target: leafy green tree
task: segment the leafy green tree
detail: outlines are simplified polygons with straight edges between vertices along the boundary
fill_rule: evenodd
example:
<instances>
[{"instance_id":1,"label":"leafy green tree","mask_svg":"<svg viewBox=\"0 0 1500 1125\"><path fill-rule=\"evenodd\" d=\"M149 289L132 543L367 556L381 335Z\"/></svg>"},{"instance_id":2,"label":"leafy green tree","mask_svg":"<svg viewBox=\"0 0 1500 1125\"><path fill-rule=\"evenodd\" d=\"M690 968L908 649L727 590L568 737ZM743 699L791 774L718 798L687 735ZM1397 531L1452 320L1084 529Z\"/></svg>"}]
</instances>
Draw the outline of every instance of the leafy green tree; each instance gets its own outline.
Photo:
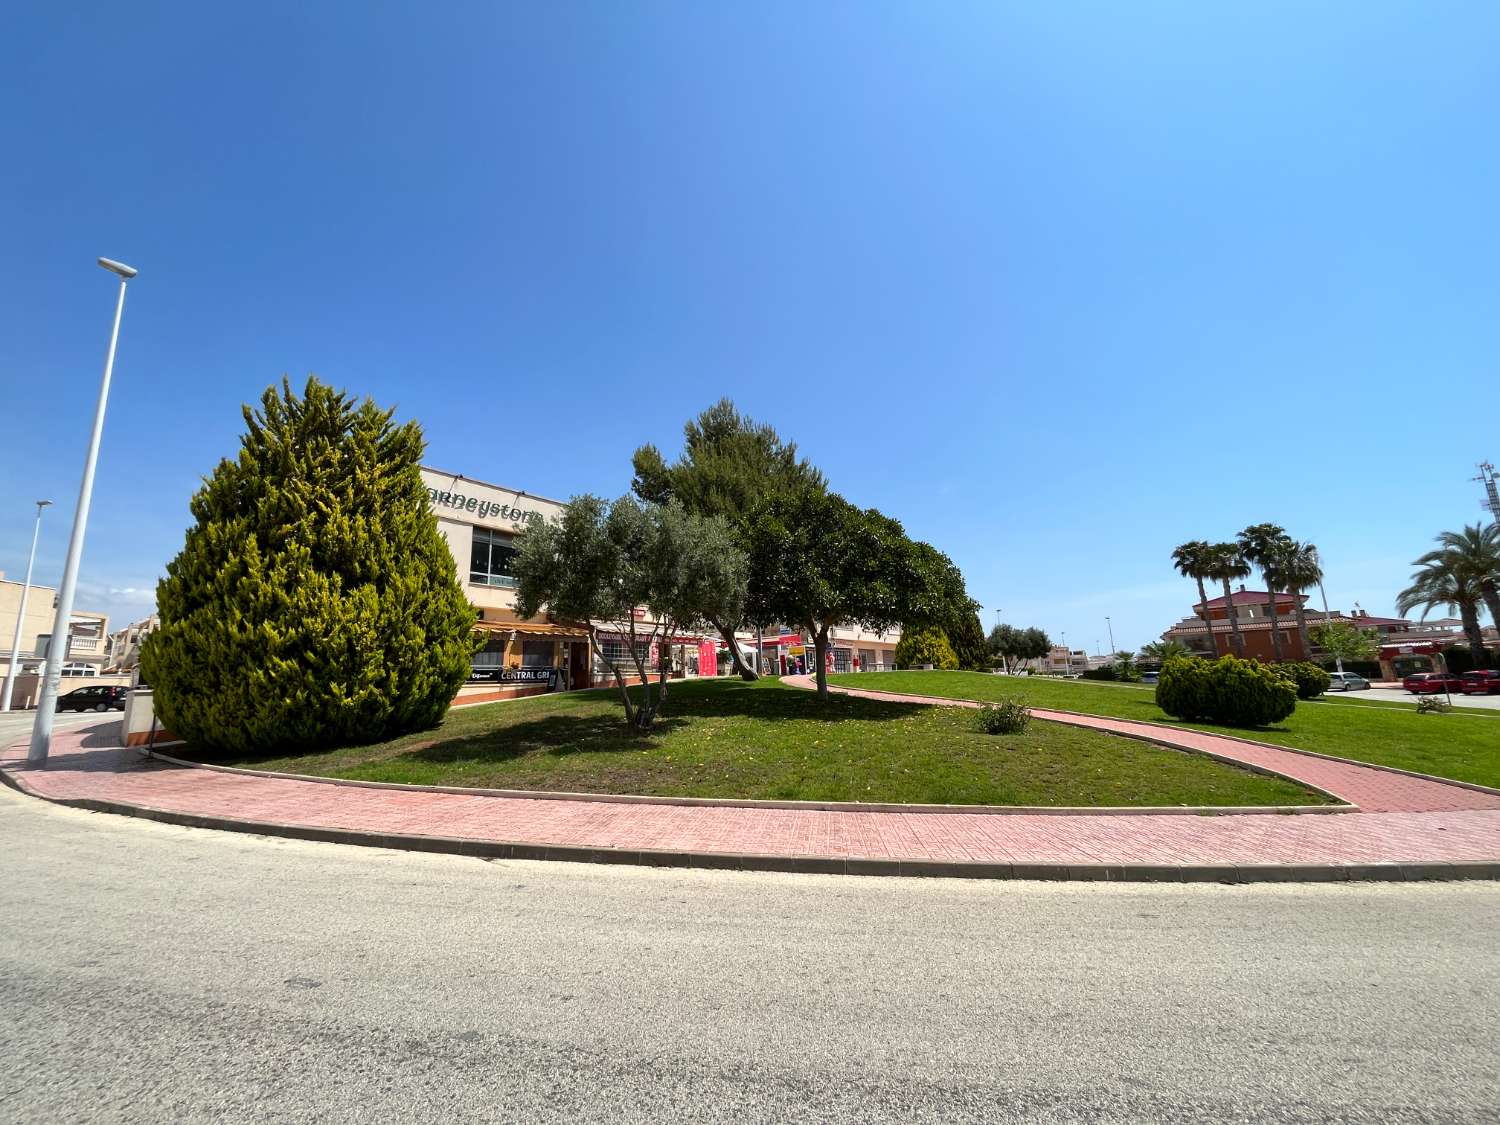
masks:
<instances>
[{"instance_id":1,"label":"leafy green tree","mask_svg":"<svg viewBox=\"0 0 1500 1125\"><path fill-rule=\"evenodd\" d=\"M746 544L750 518L763 499L776 493L827 490L823 475L805 459L798 457L795 443L783 441L773 428L740 414L726 397L684 425L684 450L675 462L668 464L659 449L649 444L638 447L633 456L634 479L631 488L641 500L663 504L675 500L690 514L726 519L742 549ZM710 618L708 623L721 635L729 649L735 672L747 681L757 679L756 673L745 665L733 633L746 622L741 619ZM749 580L754 587L761 577L752 573Z\"/></svg>"},{"instance_id":2,"label":"leafy green tree","mask_svg":"<svg viewBox=\"0 0 1500 1125\"><path fill-rule=\"evenodd\" d=\"M1277 618L1276 594L1285 587L1284 569L1295 544L1283 529L1277 525L1266 523L1249 526L1240 533L1238 543L1244 559L1260 569L1267 591L1266 612L1270 627L1274 661L1280 664L1284 658Z\"/></svg>"},{"instance_id":3,"label":"leafy green tree","mask_svg":"<svg viewBox=\"0 0 1500 1125\"><path fill-rule=\"evenodd\" d=\"M960 668L960 661L943 630L933 627L905 630L895 650L895 661L901 668L931 664L935 669L952 670Z\"/></svg>"},{"instance_id":4,"label":"leafy green tree","mask_svg":"<svg viewBox=\"0 0 1500 1125\"><path fill-rule=\"evenodd\" d=\"M987 671L990 666L989 648L977 612L961 616L955 626L946 631L960 668L975 671Z\"/></svg>"},{"instance_id":5,"label":"leafy green tree","mask_svg":"<svg viewBox=\"0 0 1500 1125\"><path fill-rule=\"evenodd\" d=\"M712 618L735 619L743 612L746 584L746 560L726 519L689 514L679 504L644 504L629 495L610 504L589 494L569 501L558 519L529 524L516 539L517 613L530 617L545 608L554 617L586 625L594 649L609 666L621 695L626 723L640 731L650 730L667 697L669 639ZM636 706L625 683L627 674L602 645L602 633L620 635L641 685L641 701ZM651 652L657 653L655 693L651 683Z\"/></svg>"},{"instance_id":6,"label":"leafy green tree","mask_svg":"<svg viewBox=\"0 0 1500 1125\"><path fill-rule=\"evenodd\" d=\"M211 749L257 753L374 741L439 723L471 668L474 612L457 580L454 561L430 510L419 468L424 445L417 423L394 424L392 414L310 378L299 397L286 381L265 391L259 411L244 407L246 428L237 460L224 459L190 501L194 524L157 590L161 627L146 638L140 662L164 726L195 744Z\"/></svg>"},{"instance_id":7,"label":"leafy green tree","mask_svg":"<svg viewBox=\"0 0 1500 1125\"><path fill-rule=\"evenodd\" d=\"M1044 631L1034 627L1022 629L1001 623L991 630L988 639L990 650L1001 658L1003 670L1008 674L1012 671L1013 665L1045 657L1051 650L1050 639Z\"/></svg>"},{"instance_id":8,"label":"leafy green tree","mask_svg":"<svg viewBox=\"0 0 1500 1125\"><path fill-rule=\"evenodd\" d=\"M1375 630L1363 630L1346 622L1332 621L1311 628L1310 633L1313 642L1335 660L1337 670L1342 672L1344 661L1369 661L1376 657L1379 647L1378 635Z\"/></svg>"},{"instance_id":9,"label":"leafy green tree","mask_svg":"<svg viewBox=\"0 0 1500 1125\"><path fill-rule=\"evenodd\" d=\"M1140 672L1135 653L1130 651L1121 651L1114 654L1113 668L1119 681L1133 682L1140 680Z\"/></svg>"},{"instance_id":10,"label":"leafy green tree","mask_svg":"<svg viewBox=\"0 0 1500 1125\"><path fill-rule=\"evenodd\" d=\"M1205 579L1212 577L1214 557L1212 545L1202 540L1194 540L1179 545L1172 553L1173 566L1179 573L1196 581L1199 597L1198 608L1201 612L1208 634L1210 652L1214 651L1212 619L1208 610L1205 584Z\"/></svg>"},{"instance_id":11,"label":"leafy green tree","mask_svg":"<svg viewBox=\"0 0 1500 1125\"><path fill-rule=\"evenodd\" d=\"M751 620L779 621L806 629L814 636L816 681L820 698L827 698L826 659L831 628L856 625L879 633L899 624L926 623L917 611L927 612L929 568L917 554L898 523L873 510L858 509L836 494L805 490L773 494L761 503L748 528L750 570L756 580L748 587L747 610Z\"/></svg>"},{"instance_id":12,"label":"leafy green tree","mask_svg":"<svg viewBox=\"0 0 1500 1125\"><path fill-rule=\"evenodd\" d=\"M1235 604L1231 582L1244 579L1251 574L1251 567L1246 561L1237 542L1222 542L1210 545L1206 571L1209 578L1222 584L1226 609L1236 654L1243 657L1245 650L1245 641L1240 629L1238 609Z\"/></svg>"}]
</instances>

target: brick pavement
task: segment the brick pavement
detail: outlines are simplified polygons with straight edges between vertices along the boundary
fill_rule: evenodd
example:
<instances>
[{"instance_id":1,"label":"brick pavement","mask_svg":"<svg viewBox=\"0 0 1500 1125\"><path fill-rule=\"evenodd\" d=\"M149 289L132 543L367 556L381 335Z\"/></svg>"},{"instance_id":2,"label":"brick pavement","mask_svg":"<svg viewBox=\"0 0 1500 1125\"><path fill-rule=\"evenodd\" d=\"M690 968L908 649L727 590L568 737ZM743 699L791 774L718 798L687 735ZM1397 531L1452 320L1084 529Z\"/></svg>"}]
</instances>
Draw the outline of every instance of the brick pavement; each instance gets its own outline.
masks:
<instances>
[{"instance_id":1,"label":"brick pavement","mask_svg":"<svg viewBox=\"0 0 1500 1125\"><path fill-rule=\"evenodd\" d=\"M890 811L616 803L348 785L170 765L117 746L117 720L59 733L50 763L37 770L26 765L24 743L0 753L0 768L15 787L48 800L187 823L358 843L487 854L682 865L879 873L1098 878L1220 878L1224 879L1500 876L1500 796L1227 740L1213 750L1290 774L1293 767L1329 791L1358 794L1383 810L1292 815L1251 813L1204 815L1137 813L1081 814ZM1123 722L1148 727L1152 738L1191 734ZM1057 721L1078 722L1091 717L1058 714Z\"/></svg>"}]
</instances>

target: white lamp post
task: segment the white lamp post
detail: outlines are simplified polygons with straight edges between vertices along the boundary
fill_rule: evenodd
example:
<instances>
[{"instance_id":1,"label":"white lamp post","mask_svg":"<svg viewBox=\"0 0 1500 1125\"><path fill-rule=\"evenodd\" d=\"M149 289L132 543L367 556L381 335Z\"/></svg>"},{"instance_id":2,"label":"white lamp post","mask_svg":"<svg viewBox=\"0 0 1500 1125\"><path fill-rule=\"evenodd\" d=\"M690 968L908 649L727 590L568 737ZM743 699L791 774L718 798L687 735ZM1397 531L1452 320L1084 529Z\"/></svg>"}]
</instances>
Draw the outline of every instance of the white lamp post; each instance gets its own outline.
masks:
<instances>
[{"instance_id":1,"label":"white lamp post","mask_svg":"<svg viewBox=\"0 0 1500 1125\"><path fill-rule=\"evenodd\" d=\"M1115 642L1113 636L1111 618L1106 615L1106 621L1110 642L1111 640L1111 654L1114 655L1116 651L1115 646Z\"/></svg>"},{"instance_id":2,"label":"white lamp post","mask_svg":"<svg viewBox=\"0 0 1500 1125\"><path fill-rule=\"evenodd\" d=\"M78 571L91 500L95 472L127 284L138 273L135 269L110 259L98 258L98 265L120 276L120 284L113 323L64 571L59 590L55 621L48 648L46 663L28 757L30 764L43 764L48 756L63 662L69 649L71 620Z\"/></svg>"},{"instance_id":3,"label":"white lamp post","mask_svg":"<svg viewBox=\"0 0 1500 1125\"><path fill-rule=\"evenodd\" d=\"M14 682L17 674L23 626L28 600L43 509L51 504L51 500L37 500L37 510L33 536L23 587L19 604L11 654L3 689L0 695L0 712L7 712L11 710Z\"/></svg>"}]
</instances>

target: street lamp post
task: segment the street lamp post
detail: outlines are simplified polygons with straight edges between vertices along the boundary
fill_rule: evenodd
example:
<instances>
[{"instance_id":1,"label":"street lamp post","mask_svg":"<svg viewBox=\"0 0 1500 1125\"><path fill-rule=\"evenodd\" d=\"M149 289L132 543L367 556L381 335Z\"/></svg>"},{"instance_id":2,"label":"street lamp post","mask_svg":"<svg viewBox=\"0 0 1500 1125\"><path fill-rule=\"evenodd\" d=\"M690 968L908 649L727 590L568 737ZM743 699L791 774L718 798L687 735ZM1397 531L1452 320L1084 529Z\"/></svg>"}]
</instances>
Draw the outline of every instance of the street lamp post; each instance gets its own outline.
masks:
<instances>
[{"instance_id":1,"label":"street lamp post","mask_svg":"<svg viewBox=\"0 0 1500 1125\"><path fill-rule=\"evenodd\" d=\"M45 669L28 756L30 764L45 764L50 748L55 710L63 663L69 648L71 618L101 436L128 281L137 275L137 270L119 262L100 257L97 264L120 277L117 303L69 545L63 576L60 584L54 626L49 643Z\"/></svg>"},{"instance_id":2,"label":"street lamp post","mask_svg":"<svg viewBox=\"0 0 1500 1125\"><path fill-rule=\"evenodd\" d=\"M1106 622L1110 640L1111 642L1111 655L1115 655L1115 644L1112 631L1112 626L1110 617L1106 615Z\"/></svg>"},{"instance_id":3,"label":"street lamp post","mask_svg":"<svg viewBox=\"0 0 1500 1125\"><path fill-rule=\"evenodd\" d=\"M3 689L0 695L0 713L11 711L14 682L17 674L23 626L28 601L41 520L44 508L51 505L51 500L38 500L33 537L22 591L19 604L11 654Z\"/></svg>"}]
</instances>

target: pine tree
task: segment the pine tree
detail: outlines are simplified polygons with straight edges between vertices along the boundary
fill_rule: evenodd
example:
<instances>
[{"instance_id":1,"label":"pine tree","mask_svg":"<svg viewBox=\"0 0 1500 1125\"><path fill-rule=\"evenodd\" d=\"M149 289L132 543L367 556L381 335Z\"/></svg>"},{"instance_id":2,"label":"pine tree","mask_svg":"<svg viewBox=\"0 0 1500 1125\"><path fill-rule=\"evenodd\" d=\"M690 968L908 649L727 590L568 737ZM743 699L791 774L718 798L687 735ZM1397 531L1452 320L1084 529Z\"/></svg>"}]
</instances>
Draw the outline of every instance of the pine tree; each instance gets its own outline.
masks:
<instances>
[{"instance_id":1,"label":"pine tree","mask_svg":"<svg viewBox=\"0 0 1500 1125\"><path fill-rule=\"evenodd\" d=\"M391 414L310 378L300 398L286 382L265 392L259 412L244 406L246 429L238 460L223 460L190 502L195 523L157 590L161 627L144 645L140 664L164 728L204 748L255 753L373 741L438 723L470 668L474 614L457 580L454 561L431 513L418 467L425 446L417 423L395 424Z\"/></svg>"},{"instance_id":2,"label":"pine tree","mask_svg":"<svg viewBox=\"0 0 1500 1125\"><path fill-rule=\"evenodd\" d=\"M990 654L986 637L977 613L971 613L960 615L955 624L945 631L959 663L960 668L973 671L988 671L990 664Z\"/></svg>"}]
</instances>

